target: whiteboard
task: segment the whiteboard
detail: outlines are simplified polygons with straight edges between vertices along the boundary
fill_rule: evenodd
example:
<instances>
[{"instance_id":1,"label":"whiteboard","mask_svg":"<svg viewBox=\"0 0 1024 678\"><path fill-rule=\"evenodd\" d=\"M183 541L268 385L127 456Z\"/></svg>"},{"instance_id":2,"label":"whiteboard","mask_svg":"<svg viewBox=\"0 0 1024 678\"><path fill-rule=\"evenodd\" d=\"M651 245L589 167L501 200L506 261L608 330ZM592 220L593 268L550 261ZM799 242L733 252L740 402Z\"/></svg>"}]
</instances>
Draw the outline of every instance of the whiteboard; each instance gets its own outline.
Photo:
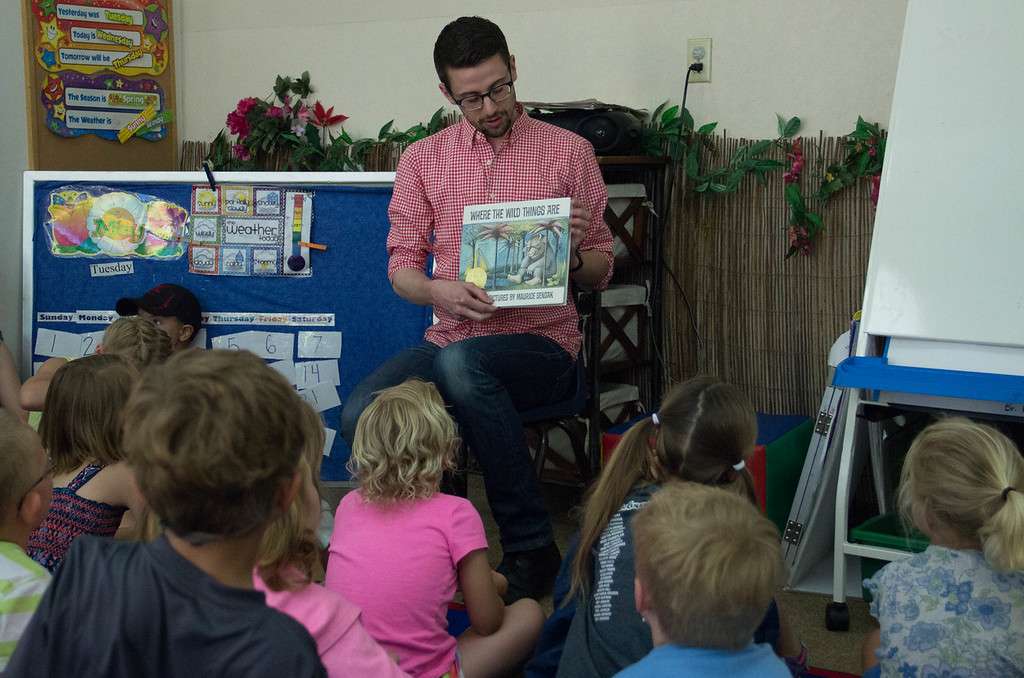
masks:
<instances>
[{"instance_id":1,"label":"whiteboard","mask_svg":"<svg viewBox=\"0 0 1024 678\"><path fill-rule=\"evenodd\" d=\"M1024 346L1024 147L1024 136L1020 132L1024 99L1020 76L1024 69L1024 4L1018 0L910 0L894 91L888 140L866 282L862 325L868 334L1016 347Z\"/></svg>"}]
</instances>

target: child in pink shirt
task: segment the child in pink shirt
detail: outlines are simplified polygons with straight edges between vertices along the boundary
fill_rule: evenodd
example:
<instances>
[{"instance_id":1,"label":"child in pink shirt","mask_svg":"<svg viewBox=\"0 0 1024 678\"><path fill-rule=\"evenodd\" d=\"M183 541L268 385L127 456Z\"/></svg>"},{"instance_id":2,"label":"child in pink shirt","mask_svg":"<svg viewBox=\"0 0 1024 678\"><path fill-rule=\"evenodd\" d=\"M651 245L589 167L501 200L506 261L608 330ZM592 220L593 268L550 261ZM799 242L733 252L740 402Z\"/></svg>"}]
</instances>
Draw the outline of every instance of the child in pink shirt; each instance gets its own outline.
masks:
<instances>
[{"instance_id":1,"label":"child in pink shirt","mask_svg":"<svg viewBox=\"0 0 1024 678\"><path fill-rule=\"evenodd\" d=\"M545 617L536 601L524 598L505 608L499 595L505 579L489 568L487 543L480 517L468 500L439 493L441 475L452 463L457 439L454 425L434 385L412 380L380 392L358 420L349 467L361 486L344 497L337 510L325 583L328 589L339 592L361 608L366 629L390 654L398 656L401 668L417 678L502 676L529 657ZM457 641L447 633L446 611L458 588L462 591L471 626Z\"/></svg>"},{"instance_id":2,"label":"child in pink shirt","mask_svg":"<svg viewBox=\"0 0 1024 678\"><path fill-rule=\"evenodd\" d=\"M315 534L320 515L320 496L317 485L324 441L323 425L318 414L303 402L303 413L306 442L304 453L297 470L301 478L302 488L289 509L267 528L260 546L260 559L253 577L254 587L265 594L267 604L299 621L315 640L319 656L330 678L346 676L369 676L384 678L409 678L367 632L360 620L360 610L339 594L313 582L314 576L322 573L319 543Z\"/></svg>"}]
</instances>

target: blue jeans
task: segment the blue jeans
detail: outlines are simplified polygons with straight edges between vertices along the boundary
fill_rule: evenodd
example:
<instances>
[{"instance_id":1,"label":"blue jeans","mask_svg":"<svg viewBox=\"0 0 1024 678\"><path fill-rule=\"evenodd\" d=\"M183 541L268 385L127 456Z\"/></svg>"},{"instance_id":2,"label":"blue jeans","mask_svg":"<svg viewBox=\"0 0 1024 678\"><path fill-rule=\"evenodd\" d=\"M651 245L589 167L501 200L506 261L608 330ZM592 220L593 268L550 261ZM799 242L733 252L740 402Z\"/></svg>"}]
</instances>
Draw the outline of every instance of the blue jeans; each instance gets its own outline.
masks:
<instances>
[{"instance_id":1,"label":"blue jeans","mask_svg":"<svg viewBox=\"0 0 1024 678\"><path fill-rule=\"evenodd\" d=\"M342 410L341 433L351 445L359 416L378 391L412 378L433 382L444 398L460 428L460 435L475 455L482 469L488 501L501 535L502 548L508 553L544 547L554 541L550 520L534 474L519 412L569 399L576 390L576 371L574 358L553 341L535 334L512 334L469 338L441 348L428 342L403 351L383 364L355 388Z\"/></svg>"}]
</instances>

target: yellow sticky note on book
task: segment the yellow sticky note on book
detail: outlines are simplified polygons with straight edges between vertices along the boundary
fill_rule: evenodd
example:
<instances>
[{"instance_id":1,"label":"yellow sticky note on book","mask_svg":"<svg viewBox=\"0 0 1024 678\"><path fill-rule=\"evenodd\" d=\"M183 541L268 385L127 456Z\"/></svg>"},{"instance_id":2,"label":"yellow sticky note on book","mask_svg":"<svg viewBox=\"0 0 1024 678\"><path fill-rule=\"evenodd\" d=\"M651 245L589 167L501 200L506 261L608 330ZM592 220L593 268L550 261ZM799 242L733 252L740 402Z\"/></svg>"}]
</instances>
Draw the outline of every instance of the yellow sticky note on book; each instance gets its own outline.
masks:
<instances>
[{"instance_id":1,"label":"yellow sticky note on book","mask_svg":"<svg viewBox=\"0 0 1024 678\"><path fill-rule=\"evenodd\" d=\"M155 102L147 107L137 116L130 121L119 131L117 136L120 143L124 143L133 136L142 127L155 117L156 113Z\"/></svg>"}]
</instances>

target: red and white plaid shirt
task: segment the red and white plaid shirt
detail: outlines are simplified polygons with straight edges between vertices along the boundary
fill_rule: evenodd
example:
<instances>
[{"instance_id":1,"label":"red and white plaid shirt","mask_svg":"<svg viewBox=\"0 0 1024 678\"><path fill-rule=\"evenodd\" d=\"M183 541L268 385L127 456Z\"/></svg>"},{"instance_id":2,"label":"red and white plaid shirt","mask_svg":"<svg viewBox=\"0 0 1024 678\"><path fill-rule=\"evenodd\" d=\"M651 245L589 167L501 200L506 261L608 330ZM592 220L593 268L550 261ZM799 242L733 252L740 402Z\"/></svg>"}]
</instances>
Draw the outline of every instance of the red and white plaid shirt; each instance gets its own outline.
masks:
<instances>
[{"instance_id":1,"label":"red and white plaid shirt","mask_svg":"<svg viewBox=\"0 0 1024 678\"><path fill-rule=\"evenodd\" d=\"M466 205L569 197L581 200L590 211L591 221L580 249L602 251L608 260L608 272L596 287L603 290L612 274L612 236L603 218L608 196L591 144L574 133L534 119L521 112L497 155L485 136L464 120L410 146L400 158L388 213L392 225L387 239L389 279L400 269L424 270L428 254L434 255L434 279L458 280L463 210ZM460 318L440 308L433 309L438 321L426 331L425 340L440 346L471 337L531 332L557 342L574 358L582 345L575 305L571 302L557 307L499 308L488 320L481 322Z\"/></svg>"}]
</instances>

